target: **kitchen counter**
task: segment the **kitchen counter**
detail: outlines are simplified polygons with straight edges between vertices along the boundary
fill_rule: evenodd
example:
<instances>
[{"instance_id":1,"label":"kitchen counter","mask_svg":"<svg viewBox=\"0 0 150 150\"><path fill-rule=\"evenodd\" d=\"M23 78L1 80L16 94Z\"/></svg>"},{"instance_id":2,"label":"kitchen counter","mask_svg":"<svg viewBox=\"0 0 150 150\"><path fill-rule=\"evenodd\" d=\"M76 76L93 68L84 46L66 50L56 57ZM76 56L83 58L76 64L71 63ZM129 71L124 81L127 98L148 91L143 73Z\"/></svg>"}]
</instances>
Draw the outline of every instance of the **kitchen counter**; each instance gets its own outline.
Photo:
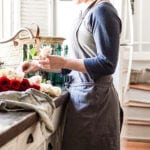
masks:
<instances>
[{"instance_id":1,"label":"kitchen counter","mask_svg":"<svg viewBox=\"0 0 150 150\"><path fill-rule=\"evenodd\" d=\"M38 122L39 122L39 118L36 112L29 112L21 111L19 112L0 112L0 147L16 137L21 133L30 127ZM54 123L58 122L58 116L60 112L59 107L60 107L66 102L68 95L67 91L66 93L65 91L62 95L56 98L54 98L55 106L56 106L56 110L58 109L57 113L54 112L53 121ZM55 119L56 117L56 121Z\"/></svg>"}]
</instances>

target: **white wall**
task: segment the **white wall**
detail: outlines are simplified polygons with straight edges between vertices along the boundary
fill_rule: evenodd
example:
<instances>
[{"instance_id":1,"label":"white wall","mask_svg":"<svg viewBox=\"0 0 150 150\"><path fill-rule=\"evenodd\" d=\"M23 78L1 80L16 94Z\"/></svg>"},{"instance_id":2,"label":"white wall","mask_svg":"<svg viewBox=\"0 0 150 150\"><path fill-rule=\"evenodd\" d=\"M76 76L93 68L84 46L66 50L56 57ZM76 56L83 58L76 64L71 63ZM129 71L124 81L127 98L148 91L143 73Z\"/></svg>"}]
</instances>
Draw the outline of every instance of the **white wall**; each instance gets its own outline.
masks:
<instances>
[{"instance_id":1,"label":"white wall","mask_svg":"<svg viewBox=\"0 0 150 150\"><path fill-rule=\"evenodd\" d=\"M2 14L2 8L1 10L2 6L2 1L0 1L0 39L1 39L3 35L1 34L3 33L2 30L2 19L3 21Z\"/></svg>"},{"instance_id":2,"label":"white wall","mask_svg":"<svg viewBox=\"0 0 150 150\"><path fill-rule=\"evenodd\" d=\"M69 30L71 27L73 23L73 21L76 16L84 6L81 3L78 7L77 4L76 5L75 1L66 1L68 0L64 1L56 0L56 29L55 28L56 32L56 35L59 36L67 37L69 32ZM115 0L111 0L111 1L117 9L119 13L119 16L121 16L121 1Z\"/></svg>"},{"instance_id":3,"label":"white wall","mask_svg":"<svg viewBox=\"0 0 150 150\"><path fill-rule=\"evenodd\" d=\"M10 0L5 1L7 0L3 0L2 3L3 8L8 8L6 9L0 10L3 11L2 14L2 36L3 38L7 38L10 37L11 33L12 35L13 26L9 26L12 24L12 14L13 16L12 11L12 2L14 1Z\"/></svg>"},{"instance_id":4,"label":"white wall","mask_svg":"<svg viewBox=\"0 0 150 150\"><path fill-rule=\"evenodd\" d=\"M68 37L68 35L71 29L71 27L74 21L74 19L78 10L76 6L75 2L71 1L62 1L56 0L56 36Z\"/></svg>"}]
</instances>

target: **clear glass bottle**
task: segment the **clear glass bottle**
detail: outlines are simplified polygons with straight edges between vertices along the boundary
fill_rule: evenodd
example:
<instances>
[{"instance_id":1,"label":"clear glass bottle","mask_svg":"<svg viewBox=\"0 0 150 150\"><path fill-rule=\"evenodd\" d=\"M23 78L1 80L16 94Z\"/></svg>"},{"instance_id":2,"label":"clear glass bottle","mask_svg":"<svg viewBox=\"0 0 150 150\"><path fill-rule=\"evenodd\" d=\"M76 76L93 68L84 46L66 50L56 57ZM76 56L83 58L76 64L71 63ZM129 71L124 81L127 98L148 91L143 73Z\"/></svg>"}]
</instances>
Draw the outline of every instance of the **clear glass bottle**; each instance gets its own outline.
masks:
<instances>
[{"instance_id":1,"label":"clear glass bottle","mask_svg":"<svg viewBox=\"0 0 150 150\"><path fill-rule=\"evenodd\" d=\"M55 76L55 85L62 87L63 83L63 77L60 73L56 73ZM58 43L56 46L56 54L60 56L61 56L62 52L62 49L61 44Z\"/></svg>"},{"instance_id":2,"label":"clear glass bottle","mask_svg":"<svg viewBox=\"0 0 150 150\"><path fill-rule=\"evenodd\" d=\"M55 79L56 73L52 72L49 72L48 75L48 80L50 80L51 84L54 85L55 85ZM51 55L55 55L55 48L54 44L51 44L50 48L51 46Z\"/></svg>"},{"instance_id":3,"label":"clear glass bottle","mask_svg":"<svg viewBox=\"0 0 150 150\"><path fill-rule=\"evenodd\" d=\"M67 57L68 53L68 45L64 45L64 57ZM68 75L64 75L63 78L63 86L64 86L68 79Z\"/></svg>"}]
</instances>

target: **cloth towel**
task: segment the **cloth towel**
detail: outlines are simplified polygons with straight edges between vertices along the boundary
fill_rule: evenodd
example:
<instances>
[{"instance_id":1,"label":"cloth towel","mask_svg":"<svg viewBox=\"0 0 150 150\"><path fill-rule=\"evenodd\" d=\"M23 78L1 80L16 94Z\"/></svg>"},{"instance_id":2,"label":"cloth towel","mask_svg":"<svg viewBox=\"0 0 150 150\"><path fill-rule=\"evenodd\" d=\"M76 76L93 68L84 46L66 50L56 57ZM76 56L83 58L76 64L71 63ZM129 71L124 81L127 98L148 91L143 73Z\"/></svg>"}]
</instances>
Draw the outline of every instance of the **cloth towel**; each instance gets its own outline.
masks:
<instances>
[{"instance_id":1,"label":"cloth towel","mask_svg":"<svg viewBox=\"0 0 150 150\"><path fill-rule=\"evenodd\" d=\"M21 111L25 110L29 111L33 111L37 112L40 118L42 130L45 135L48 135L47 132L52 133L53 133L54 129L52 122L52 117L55 107L54 101L53 98L37 90L33 89L27 89L27 90L22 92L16 91L12 91L0 92L0 111Z\"/></svg>"}]
</instances>

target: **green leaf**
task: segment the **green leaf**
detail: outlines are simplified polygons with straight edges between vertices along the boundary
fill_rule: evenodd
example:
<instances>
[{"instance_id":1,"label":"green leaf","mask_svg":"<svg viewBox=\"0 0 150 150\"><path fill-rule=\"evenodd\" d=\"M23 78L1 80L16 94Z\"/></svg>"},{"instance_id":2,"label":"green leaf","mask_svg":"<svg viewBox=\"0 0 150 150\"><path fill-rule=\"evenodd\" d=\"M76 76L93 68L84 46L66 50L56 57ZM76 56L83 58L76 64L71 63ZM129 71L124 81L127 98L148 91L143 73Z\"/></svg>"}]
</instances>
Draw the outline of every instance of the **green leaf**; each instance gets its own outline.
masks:
<instances>
[{"instance_id":1,"label":"green leaf","mask_svg":"<svg viewBox=\"0 0 150 150\"><path fill-rule=\"evenodd\" d=\"M32 58L37 55L37 50L35 48L31 48L33 49L30 49L29 54L30 54Z\"/></svg>"}]
</instances>

